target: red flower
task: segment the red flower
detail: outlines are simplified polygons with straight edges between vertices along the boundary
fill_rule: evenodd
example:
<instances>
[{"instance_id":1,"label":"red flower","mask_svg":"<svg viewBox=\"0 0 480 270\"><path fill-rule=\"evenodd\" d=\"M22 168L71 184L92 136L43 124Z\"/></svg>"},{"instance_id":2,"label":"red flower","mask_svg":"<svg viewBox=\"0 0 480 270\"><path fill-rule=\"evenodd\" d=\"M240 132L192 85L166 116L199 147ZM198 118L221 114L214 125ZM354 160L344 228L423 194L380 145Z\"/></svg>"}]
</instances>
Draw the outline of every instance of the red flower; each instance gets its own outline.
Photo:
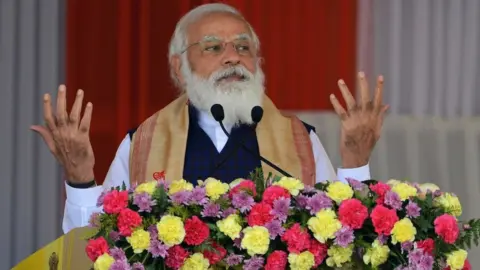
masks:
<instances>
[{"instance_id":1,"label":"red flower","mask_svg":"<svg viewBox=\"0 0 480 270\"><path fill-rule=\"evenodd\" d=\"M246 191L251 193L255 198L256 194L256 187L253 181L249 180L244 180L230 190L229 195L231 199L233 195L238 193L242 191Z\"/></svg>"},{"instance_id":2,"label":"red flower","mask_svg":"<svg viewBox=\"0 0 480 270\"><path fill-rule=\"evenodd\" d=\"M287 256L286 252L280 250L276 250L269 255L267 259L267 262L265 266L265 270L279 270L286 269L287 261Z\"/></svg>"},{"instance_id":3,"label":"red flower","mask_svg":"<svg viewBox=\"0 0 480 270\"><path fill-rule=\"evenodd\" d=\"M185 221L185 225L184 226L186 235L184 241L189 245L199 245L203 242L209 237L210 233L209 227L202 221L196 216L193 216L193 217Z\"/></svg>"},{"instance_id":4,"label":"red flower","mask_svg":"<svg viewBox=\"0 0 480 270\"><path fill-rule=\"evenodd\" d=\"M136 212L130 209L126 208L121 211L118 216L117 221L117 226L119 230L119 233L124 236L129 236L132 234L132 230L142 224L142 219L140 215Z\"/></svg>"},{"instance_id":5,"label":"red flower","mask_svg":"<svg viewBox=\"0 0 480 270\"><path fill-rule=\"evenodd\" d=\"M426 253L430 255L433 255L433 251L435 246L434 240L430 238L423 240L417 242L417 248L419 249L423 249L424 253Z\"/></svg>"},{"instance_id":6,"label":"red flower","mask_svg":"<svg viewBox=\"0 0 480 270\"><path fill-rule=\"evenodd\" d=\"M173 269L179 269L184 263L184 262L189 255L188 251L187 251L179 245L176 245L168 249L168 253L165 262L166 266Z\"/></svg>"},{"instance_id":7,"label":"red flower","mask_svg":"<svg viewBox=\"0 0 480 270\"><path fill-rule=\"evenodd\" d=\"M212 246L213 249L215 249L214 251L206 250L203 253L204 257L208 259L210 264L210 265L214 265L224 258L226 256L227 252L225 248L224 248L220 245L216 243L213 243Z\"/></svg>"},{"instance_id":8,"label":"red flower","mask_svg":"<svg viewBox=\"0 0 480 270\"><path fill-rule=\"evenodd\" d=\"M435 230L436 234L440 236L446 243L450 244L454 244L458 237L460 232L458 227L456 218L451 215L447 214L443 214L435 219L434 222Z\"/></svg>"},{"instance_id":9,"label":"red flower","mask_svg":"<svg viewBox=\"0 0 480 270\"><path fill-rule=\"evenodd\" d=\"M325 244L321 243L314 239L312 239L311 242L310 247L308 250L314 255L315 263L314 267L316 267L321 264L326 257L327 256L328 246Z\"/></svg>"},{"instance_id":10,"label":"red flower","mask_svg":"<svg viewBox=\"0 0 480 270\"><path fill-rule=\"evenodd\" d=\"M464 265L462 269L463 270L471 270L471 265L468 260L469 259L465 260ZM451 270L450 266L446 266L448 267L444 268L444 270Z\"/></svg>"},{"instance_id":11,"label":"red flower","mask_svg":"<svg viewBox=\"0 0 480 270\"><path fill-rule=\"evenodd\" d=\"M310 243L311 239L309 234L307 230L301 227L299 223L295 223L292 227L285 231L285 232L281 238L282 241L286 242L288 251L291 253L300 253L304 251L305 250L310 248Z\"/></svg>"},{"instance_id":12,"label":"red flower","mask_svg":"<svg viewBox=\"0 0 480 270\"><path fill-rule=\"evenodd\" d=\"M383 204L385 195L387 192L391 190L391 187L387 184L380 182L378 182L378 183L374 185L370 185L370 189L375 193L377 194L378 198L376 199L376 203L379 204Z\"/></svg>"},{"instance_id":13,"label":"red flower","mask_svg":"<svg viewBox=\"0 0 480 270\"><path fill-rule=\"evenodd\" d=\"M394 225L399 219L395 210L394 209L390 209L381 205L377 205L372 211L370 216L374 227L377 234L386 235L390 235Z\"/></svg>"},{"instance_id":14,"label":"red flower","mask_svg":"<svg viewBox=\"0 0 480 270\"><path fill-rule=\"evenodd\" d=\"M342 202L339 208L339 219L343 225L348 226L353 229L358 229L362 227L365 220L368 216L368 211L367 207L363 205L361 201L357 199L349 199Z\"/></svg>"},{"instance_id":15,"label":"red flower","mask_svg":"<svg viewBox=\"0 0 480 270\"><path fill-rule=\"evenodd\" d=\"M108 253L109 249L107 241L102 237L97 238L89 240L87 245L85 249L86 252L88 257L94 262L98 257L106 253Z\"/></svg>"},{"instance_id":16,"label":"red flower","mask_svg":"<svg viewBox=\"0 0 480 270\"><path fill-rule=\"evenodd\" d=\"M264 191L263 196L262 202L272 205L275 200L282 197L287 199L290 198L290 194L288 190L282 187L278 186L270 186Z\"/></svg>"},{"instance_id":17,"label":"red flower","mask_svg":"<svg viewBox=\"0 0 480 270\"><path fill-rule=\"evenodd\" d=\"M253 226L257 225L259 226L263 226L267 223L273 220L274 216L269 213L272 211L272 207L268 204L262 202L262 203L255 204L252 208L247 218L247 219L249 226Z\"/></svg>"},{"instance_id":18,"label":"red flower","mask_svg":"<svg viewBox=\"0 0 480 270\"><path fill-rule=\"evenodd\" d=\"M105 213L110 214L115 214L119 213L122 209L125 209L128 205L128 191L123 191L113 190L105 195L103 199L103 208Z\"/></svg>"}]
</instances>

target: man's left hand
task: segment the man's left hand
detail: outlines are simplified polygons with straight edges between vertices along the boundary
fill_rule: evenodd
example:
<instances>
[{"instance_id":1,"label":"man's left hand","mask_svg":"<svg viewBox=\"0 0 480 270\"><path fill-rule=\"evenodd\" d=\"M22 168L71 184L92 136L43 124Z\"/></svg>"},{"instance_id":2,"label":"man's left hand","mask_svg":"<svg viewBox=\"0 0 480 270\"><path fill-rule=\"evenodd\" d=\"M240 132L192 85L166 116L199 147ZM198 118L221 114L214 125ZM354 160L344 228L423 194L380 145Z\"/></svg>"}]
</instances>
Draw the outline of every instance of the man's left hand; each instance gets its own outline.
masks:
<instances>
[{"instance_id":1,"label":"man's left hand","mask_svg":"<svg viewBox=\"0 0 480 270\"><path fill-rule=\"evenodd\" d=\"M347 107L346 111L334 94L330 94L330 99L335 111L340 117L342 123L341 132L341 143L340 148L343 166L343 168L355 168L363 166L367 164L374 147L380 136L383 123L384 115L388 108L388 105L384 105L382 101L383 89L383 77L379 76L377 80L377 84L374 97L371 99L367 81L363 72L360 72L358 76L360 89L360 100L356 101L343 80L339 80L338 84Z\"/></svg>"}]
</instances>

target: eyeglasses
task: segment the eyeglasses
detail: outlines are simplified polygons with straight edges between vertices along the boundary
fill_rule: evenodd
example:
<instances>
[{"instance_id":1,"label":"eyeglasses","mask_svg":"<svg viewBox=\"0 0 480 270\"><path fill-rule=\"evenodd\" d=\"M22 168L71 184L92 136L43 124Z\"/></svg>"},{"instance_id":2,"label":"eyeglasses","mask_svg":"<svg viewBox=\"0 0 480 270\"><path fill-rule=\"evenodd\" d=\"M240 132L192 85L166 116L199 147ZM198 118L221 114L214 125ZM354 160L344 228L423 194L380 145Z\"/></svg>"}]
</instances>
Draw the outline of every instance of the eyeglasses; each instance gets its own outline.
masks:
<instances>
[{"instance_id":1,"label":"eyeglasses","mask_svg":"<svg viewBox=\"0 0 480 270\"><path fill-rule=\"evenodd\" d=\"M182 54L192 47L197 45L202 49L202 54L207 55L221 55L226 49L228 44L232 44L235 50L239 55L246 56L253 56L253 47L250 41L241 39L240 40L236 40L229 42L224 42L220 40L209 40L197 42L191 44L184 49L181 53Z\"/></svg>"}]
</instances>

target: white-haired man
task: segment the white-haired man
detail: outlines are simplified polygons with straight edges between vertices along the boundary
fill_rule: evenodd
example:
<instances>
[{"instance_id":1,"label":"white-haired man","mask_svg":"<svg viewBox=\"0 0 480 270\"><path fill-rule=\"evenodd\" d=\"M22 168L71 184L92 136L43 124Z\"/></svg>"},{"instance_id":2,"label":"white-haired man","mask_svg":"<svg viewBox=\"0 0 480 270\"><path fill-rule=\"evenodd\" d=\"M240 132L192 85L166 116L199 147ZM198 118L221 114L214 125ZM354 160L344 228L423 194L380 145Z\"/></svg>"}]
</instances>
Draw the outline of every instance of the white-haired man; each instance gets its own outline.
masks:
<instances>
[{"instance_id":1,"label":"white-haired man","mask_svg":"<svg viewBox=\"0 0 480 270\"><path fill-rule=\"evenodd\" d=\"M136 129L130 132L121 143L102 187L96 186L94 178L94 156L88 134L92 112L92 103L87 104L82 118L81 113L84 92L79 90L70 114L66 110L66 90L64 86L59 87L55 116L53 116L49 94L44 96L44 110L46 127L35 126L31 128L41 134L51 151L66 171L67 179L66 185L67 197L63 226L64 232L87 224L90 214L99 210L96 205L97 199L103 190L124 183L128 186L164 177L165 181L183 179L192 182L212 176L228 183L237 178L245 178L256 168L261 167L265 173L279 173L259 159L261 155L292 175L311 185L319 181L353 178L363 181L370 178L368 163L371 152L380 134L383 116L387 107L382 104L382 77L378 79L375 96L370 98L367 84L363 74L358 74L361 88L361 100L356 102L343 81L339 80L339 87L347 106L346 111L332 93L331 101L342 122L341 143L342 168L335 173L330 161L313 128L294 117L281 114L264 92L264 75L261 68L259 55L260 43L253 29L237 10L224 4L209 4L198 7L187 14L178 22L170 44L169 57L172 77L182 94L167 106L149 118ZM226 135L217 121L212 117L211 108L215 104L222 104L224 112L223 124L230 135ZM257 124L252 119L251 111L254 106L263 107L263 119Z\"/></svg>"}]
</instances>

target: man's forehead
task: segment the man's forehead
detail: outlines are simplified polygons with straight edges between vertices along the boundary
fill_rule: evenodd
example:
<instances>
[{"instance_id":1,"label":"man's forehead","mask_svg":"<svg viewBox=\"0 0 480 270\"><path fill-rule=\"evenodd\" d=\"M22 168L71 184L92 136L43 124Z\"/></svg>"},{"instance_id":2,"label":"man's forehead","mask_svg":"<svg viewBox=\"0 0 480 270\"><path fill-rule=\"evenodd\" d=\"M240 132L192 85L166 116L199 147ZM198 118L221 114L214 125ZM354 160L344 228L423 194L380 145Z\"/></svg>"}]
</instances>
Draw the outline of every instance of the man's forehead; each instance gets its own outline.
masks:
<instances>
[{"instance_id":1,"label":"man's forehead","mask_svg":"<svg viewBox=\"0 0 480 270\"><path fill-rule=\"evenodd\" d=\"M189 39L193 39L198 40L208 38L210 39L214 38L223 40L232 39L243 39L250 38L250 31L246 22L237 16L232 14L218 13L214 13L205 16L197 21L196 23L192 24L188 32Z\"/></svg>"}]
</instances>

